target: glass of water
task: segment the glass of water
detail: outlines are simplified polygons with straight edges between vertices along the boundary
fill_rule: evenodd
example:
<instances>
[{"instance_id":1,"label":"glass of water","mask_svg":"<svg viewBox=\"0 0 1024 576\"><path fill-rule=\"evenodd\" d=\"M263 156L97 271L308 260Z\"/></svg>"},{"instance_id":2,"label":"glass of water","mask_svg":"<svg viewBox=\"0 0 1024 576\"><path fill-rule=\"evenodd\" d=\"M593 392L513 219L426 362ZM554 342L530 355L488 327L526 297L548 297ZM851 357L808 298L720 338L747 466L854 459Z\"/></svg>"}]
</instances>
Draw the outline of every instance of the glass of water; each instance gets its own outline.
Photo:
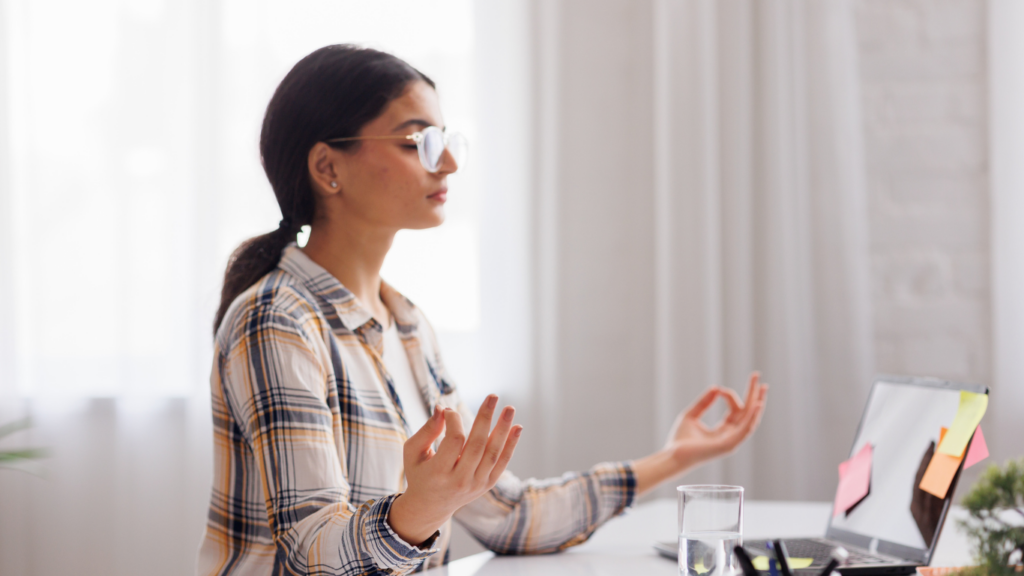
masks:
<instances>
[{"instance_id":1,"label":"glass of water","mask_svg":"<svg viewBox=\"0 0 1024 576\"><path fill-rule=\"evenodd\" d=\"M714 485L677 486L678 498L678 528L679 532L678 549L679 576L732 576L741 572L732 549L742 543L742 524L743 488L738 486Z\"/></svg>"}]
</instances>

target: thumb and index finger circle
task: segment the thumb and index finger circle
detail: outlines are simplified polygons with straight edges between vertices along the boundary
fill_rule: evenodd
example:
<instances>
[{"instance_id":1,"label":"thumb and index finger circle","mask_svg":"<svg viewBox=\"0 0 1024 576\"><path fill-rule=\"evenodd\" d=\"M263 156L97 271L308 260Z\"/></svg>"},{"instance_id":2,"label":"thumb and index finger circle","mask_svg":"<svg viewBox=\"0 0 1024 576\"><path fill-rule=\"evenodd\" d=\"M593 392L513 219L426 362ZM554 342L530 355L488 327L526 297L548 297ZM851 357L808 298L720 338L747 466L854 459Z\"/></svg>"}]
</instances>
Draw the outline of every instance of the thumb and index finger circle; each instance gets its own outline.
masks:
<instances>
[{"instance_id":1,"label":"thumb and index finger circle","mask_svg":"<svg viewBox=\"0 0 1024 576\"><path fill-rule=\"evenodd\" d=\"M713 386L707 389L698 400L697 400L686 410L685 415L691 418L700 418L710 407L721 393L720 388Z\"/></svg>"}]
</instances>

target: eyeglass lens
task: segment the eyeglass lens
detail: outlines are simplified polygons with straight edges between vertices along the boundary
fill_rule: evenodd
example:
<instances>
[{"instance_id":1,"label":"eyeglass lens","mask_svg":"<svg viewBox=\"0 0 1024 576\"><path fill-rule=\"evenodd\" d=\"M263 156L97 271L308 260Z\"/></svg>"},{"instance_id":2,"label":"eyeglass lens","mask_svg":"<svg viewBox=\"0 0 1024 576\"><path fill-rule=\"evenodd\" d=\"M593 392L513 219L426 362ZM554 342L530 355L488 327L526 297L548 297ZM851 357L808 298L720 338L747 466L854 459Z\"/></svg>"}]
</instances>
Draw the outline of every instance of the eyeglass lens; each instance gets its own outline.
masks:
<instances>
[{"instance_id":1,"label":"eyeglass lens","mask_svg":"<svg viewBox=\"0 0 1024 576\"><path fill-rule=\"evenodd\" d=\"M421 160L428 171L435 172L440 169L445 148L451 153L457 166L461 166L465 159L468 147L465 139L460 133L453 133L448 136L448 141L446 146L444 133L438 129L426 129L421 145Z\"/></svg>"},{"instance_id":2,"label":"eyeglass lens","mask_svg":"<svg viewBox=\"0 0 1024 576\"><path fill-rule=\"evenodd\" d=\"M440 162L444 149L444 141L443 134L438 130L426 130L424 133L423 146L424 154L427 161L427 169L434 173L438 170Z\"/></svg>"}]
</instances>

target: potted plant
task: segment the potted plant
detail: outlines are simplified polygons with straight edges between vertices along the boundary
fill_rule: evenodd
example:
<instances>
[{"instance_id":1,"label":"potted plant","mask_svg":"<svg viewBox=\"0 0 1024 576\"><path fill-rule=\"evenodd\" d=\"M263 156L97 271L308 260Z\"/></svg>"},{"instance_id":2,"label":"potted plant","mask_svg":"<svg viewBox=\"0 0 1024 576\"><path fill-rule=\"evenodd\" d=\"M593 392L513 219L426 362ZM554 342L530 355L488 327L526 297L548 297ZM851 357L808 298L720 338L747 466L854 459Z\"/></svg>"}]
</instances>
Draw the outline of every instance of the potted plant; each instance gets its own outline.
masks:
<instances>
[{"instance_id":1,"label":"potted plant","mask_svg":"<svg viewBox=\"0 0 1024 576\"><path fill-rule=\"evenodd\" d=\"M966 576L1017 576L1024 571L1024 458L1017 460L1010 460L1002 467L992 464L961 501L969 513L970 518L958 522L974 543L977 566L961 570L960 574Z\"/></svg>"}]
</instances>

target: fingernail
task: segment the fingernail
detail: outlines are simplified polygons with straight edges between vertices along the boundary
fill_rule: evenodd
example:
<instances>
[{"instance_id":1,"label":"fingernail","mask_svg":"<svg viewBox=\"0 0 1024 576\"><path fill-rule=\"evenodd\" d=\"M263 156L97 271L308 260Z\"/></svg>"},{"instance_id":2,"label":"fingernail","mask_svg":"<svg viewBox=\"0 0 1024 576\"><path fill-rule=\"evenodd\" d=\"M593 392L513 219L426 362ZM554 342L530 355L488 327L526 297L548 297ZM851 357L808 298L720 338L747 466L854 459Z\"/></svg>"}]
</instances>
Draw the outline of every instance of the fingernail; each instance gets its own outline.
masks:
<instances>
[{"instance_id":1,"label":"fingernail","mask_svg":"<svg viewBox=\"0 0 1024 576\"><path fill-rule=\"evenodd\" d=\"M489 395L487 401L487 406L492 409L496 406L498 399L496 395Z\"/></svg>"},{"instance_id":2,"label":"fingernail","mask_svg":"<svg viewBox=\"0 0 1024 576\"><path fill-rule=\"evenodd\" d=\"M507 407L503 412L503 418L508 421L512 421L514 414L514 408L510 407Z\"/></svg>"},{"instance_id":3,"label":"fingernail","mask_svg":"<svg viewBox=\"0 0 1024 576\"><path fill-rule=\"evenodd\" d=\"M518 427L513 430L513 436L518 438L521 434L523 429L524 428Z\"/></svg>"}]
</instances>

